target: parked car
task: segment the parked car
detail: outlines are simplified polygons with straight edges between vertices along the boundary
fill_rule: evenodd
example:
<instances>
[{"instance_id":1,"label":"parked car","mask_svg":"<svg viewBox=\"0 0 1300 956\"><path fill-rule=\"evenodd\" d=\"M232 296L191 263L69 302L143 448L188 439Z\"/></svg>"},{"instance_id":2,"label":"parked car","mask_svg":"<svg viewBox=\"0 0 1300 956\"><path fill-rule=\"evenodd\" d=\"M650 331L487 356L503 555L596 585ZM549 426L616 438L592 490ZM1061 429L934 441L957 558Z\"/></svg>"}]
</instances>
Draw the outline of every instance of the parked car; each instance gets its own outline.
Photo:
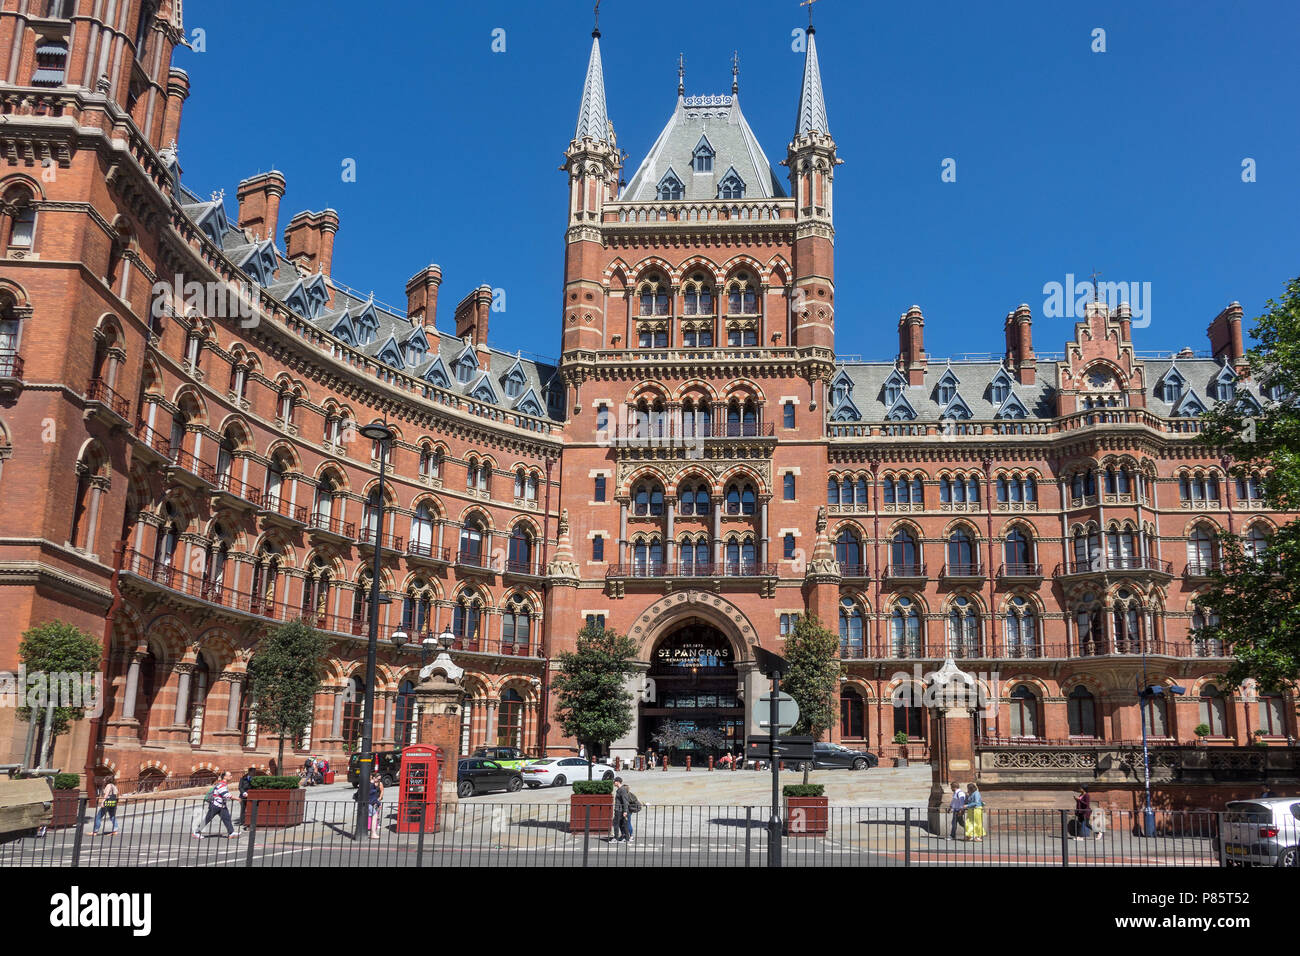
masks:
<instances>
[{"instance_id":1,"label":"parked car","mask_svg":"<svg viewBox=\"0 0 1300 956\"><path fill-rule=\"evenodd\" d=\"M458 795L463 798L469 797L475 794L496 790L517 791L523 787L523 780L518 770L507 768L494 761L478 757L461 758L458 764Z\"/></svg>"},{"instance_id":2,"label":"parked car","mask_svg":"<svg viewBox=\"0 0 1300 956\"><path fill-rule=\"evenodd\" d=\"M502 746L481 746L474 750L471 756L489 759L510 769L520 770L534 759L527 757L519 748Z\"/></svg>"},{"instance_id":3,"label":"parked car","mask_svg":"<svg viewBox=\"0 0 1300 956\"><path fill-rule=\"evenodd\" d=\"M878 765L878 759L876 755L868 751L850 749L839 744L827 742L816 742L813 746L812 769L848 768L854 770L872 769ZM802 761L796 769L803 769Z\"/></svg>"},{"instance_id":4,"label":"parked car","mask_svg":"<svg viewBox=\"0 0 1300 956\"><path fill-rule=\"evenodd\" d=\"M592 763L581 757L551 757L537 760L530 763L521 770L523 778L529 787L534 789L543 786L561 786L575 781L588 779L588 767L590 766L590 778L594 780L612 780L616 773L611 766L601 763Z\"/></svg>"},{"instance_id":5,"label":"parked car","mask_svg":"<svg viewBox=\"0 0 1300 956\"><path fill-rule=\"evenodd\" d=\"M1227 802L1225 809L1222 837L1225 857L1230 864L1258 864L1280 866L1300 866L1300 801L1293 797L1271 797Z\"/></svg>"},{"instance_id":6,"label":"parked car","mask_svg":"<svg viewBox=\"0 0 1300 956\"><path fill-rule=\"evenodd\" d=\"M385 787L389 787L398 781L400 774L401 751L394 750L375 752L375 762L372 768L372 779L381 779ZM348 782L355 788L359 786L360 778L360 754L355 753L349 756L347 775Z\"/></svg>"}]
</instances>

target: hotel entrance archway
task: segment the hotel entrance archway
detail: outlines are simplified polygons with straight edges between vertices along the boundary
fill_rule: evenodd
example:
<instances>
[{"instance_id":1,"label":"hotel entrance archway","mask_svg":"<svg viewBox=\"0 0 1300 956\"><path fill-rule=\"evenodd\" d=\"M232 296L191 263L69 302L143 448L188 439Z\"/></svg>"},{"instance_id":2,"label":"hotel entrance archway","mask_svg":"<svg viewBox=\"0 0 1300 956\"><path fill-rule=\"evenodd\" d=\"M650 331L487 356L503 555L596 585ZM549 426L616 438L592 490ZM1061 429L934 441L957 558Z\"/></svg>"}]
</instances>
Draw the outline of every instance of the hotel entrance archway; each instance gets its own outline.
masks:
<instances>
[{"instance_id":1,"label":"hotel entrance archway","mask_svg":"<svg viewBox=\"0 0 1300 956\"><path fill-rule=\"evenodd\" d=\"M647 674L653 693L639 704L639 753L652 749L657 755L668 755L671 764L684 764L688 755L696 767L726 752L744 752L745 720L740 690L741 681L732 644L719 629L700 619L690 619L668 633L653 649ZM669 748L655 735L667 729L666 724L675 725L685 737Z\"/></svg>"}]
</instances>

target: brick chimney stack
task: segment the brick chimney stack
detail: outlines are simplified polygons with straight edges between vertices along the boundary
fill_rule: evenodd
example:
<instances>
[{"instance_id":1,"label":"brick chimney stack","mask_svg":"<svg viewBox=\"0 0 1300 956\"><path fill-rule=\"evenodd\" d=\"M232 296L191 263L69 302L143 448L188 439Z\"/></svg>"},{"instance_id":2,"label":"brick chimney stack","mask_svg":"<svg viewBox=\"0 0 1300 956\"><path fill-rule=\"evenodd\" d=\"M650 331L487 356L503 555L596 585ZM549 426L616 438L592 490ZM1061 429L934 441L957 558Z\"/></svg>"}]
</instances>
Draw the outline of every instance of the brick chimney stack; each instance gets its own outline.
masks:
<instances>
[{"instance_id":1,"label":"brick chimney stack","mask_svg":"<svg viewBox=\"0 0 1300 956\"><path fill-rule=\"evenodd\" d=\"M174 67L169 71L166 95L164 121L162 139L162 144L165 148L178 140L183 106L190 93L190 81L185 70Z\"/></svg>"},{"instance_id":2,"label":"brick chimney stack","mask_svg":"<svg viewBox=\"0 0 1300 956\"><path fill-rule=\"evenodd\" d=\"M1234 367L1244 364L1245 358L1242 329L1243 308L1239 302L1233 301L1212 322L1207 330L1213 357L1220 360L1226 357Z\"/></svg>"},{"instance_id":3,"label":"brick chimney stack","mask_svg":"<svg viewBox=\"0 0 1300 956\"><path fill-rule=\"evenodd\" d=\"M1131 342L1132 320L1131 306L1128 303L1122 302L1118 305L1114 314L1119 323L1120 329L1120 341L1125 342Z\"/></svg>"},{"instance_id":4,"label":"brick chimney stack","mask_svg":"<svg viewBox=\"0 0 1300 956\"><path fill-rule=\"evenodd\" d=\"M407 305L408 317L413 325L432 329L436 327L436 316L438 289L442 280L441 268L433 263L417 273L406 283Z\"/></svg>"},{"instance_id":5,"label":"brick chimney stack","mask_svg":"<svg viewBox=\"0 0 1300 956\"><path fill-rule=\"evenodd\" d=\"M1008 314L1005 321L1006 353L1007 362L1017 375L1017 381L1021 384L1034 384L1036 380L1036 360L1032 345L1032 312L1027 304L1022 304L1013 312Z\"/></svg>"},{"instance_id":6,"label":"brick chimney stack","mask_svg":"<svg viewBox=\"0 0 1300 956\"><path fill-rule=\"evenodd\" d=\"M300 270L309 273L318 272L329 278L332 261L334 237L339 227L339 218L337 212L328 208L320 212L300 212L292 218L285 230L285 246L288 258L298 266Z\"/></svg>"},{"instance_id":7,"label":"brick chimney stack","mask_svg":"<svg viewBox=\"0 0 1300 956\"><path fill-rule=\"evenodd\" d=\"M899 330L900 353L899 358L900 367L907 376L909 385L923 385L927 366L927 358L924 348L923 339L924 319L919 306L914 305L900 317Z\"/></svg>"},{"instance_id":8,"label":"brick chimney stack","mask_svg":"<svg viewBox=\"0 0 1300 956\"><path fill-rule=\"evenodd\" d=\"M480 368L487 368L490 352L487 345L490 312L492 301L492 288L484 283L470 293L457 305L455 312L455 333L457 337L468 340L473 344L478 355Z\"/></svg>"},{"instance_id":9,"label":"brick chimney stack","mask_svg":"<svg viewBox=\"0 0 1300 956\"><path fill-rule=\"evenodd\" d=\"M280 172L273 170L241 181L237 187L238 211L238 227L251 231L257 240L275 239L280 201L285 192L286 180Z\"/></svg>"}]
</instances>

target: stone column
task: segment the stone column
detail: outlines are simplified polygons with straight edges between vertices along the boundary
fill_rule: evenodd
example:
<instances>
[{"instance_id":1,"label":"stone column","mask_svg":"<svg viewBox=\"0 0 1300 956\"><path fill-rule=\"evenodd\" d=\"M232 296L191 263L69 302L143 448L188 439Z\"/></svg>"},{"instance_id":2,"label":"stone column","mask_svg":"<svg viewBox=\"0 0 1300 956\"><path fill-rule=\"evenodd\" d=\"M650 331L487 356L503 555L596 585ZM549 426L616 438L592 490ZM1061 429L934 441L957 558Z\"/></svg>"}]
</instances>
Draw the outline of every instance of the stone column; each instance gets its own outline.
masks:
<instances>
[{"instance_id":1,"label":"stone column","mask_svg":"<svg viewBox=\"0 0 1300 956\"><path fill-rule=\"evenodd\" d=\"M138 692L140 665L147 654L137 652L132 654L128 670L122 716L124 721L135 720L135 709Z\"/></svg>"},{"instance_id":2,"label":"stone column","mask_svg":"<svg viewBox=\"0 0 1300 956\"><path fill-rule=\"evenodd\" d=\"M665 496L666 529L664 545L664 555L665 565L670 569L676 560L675 541L675 516L677 501L676 496Z\"/></svg>"},{"instance_id":3,"label":"stone column","mask_svg":"<svg viewBox=\"0 0 1300 956\"><path fill-rule=\"evenodd\" d=\"M457 812L458 801L456 768L460 751L462 712L465 690L458 681L451 680L441 673L435 673L416 687L415 692L420 714L420 739L426 745L437 747L442 751L442 771L438 798L441 805L440 828L448 827L455 821L446 819Z\"/></svg>"},{"instance_id":4,"label":"stone column","mask_svg":"<svg viewBox=\"0 0 1300 956\"><path fill-rule=\"evenodd\" d=\"M239 709L241 701L244 677L242 673L225 672L221 675L221 679L228 684L228 701L226 727L227 732L233 730L237 732Z\"/></svg>"},{"instance_id":5,"label":"stone column","mask_svg":"<svg viewBox=\"0 0 1300 956\"><path fill-rule=\"evenodd\" d=\"M497 732L496 721L499 702L498 698L488 698L485 702L484 745L495 746Z\"/></svg>"},{"instance_id":6,"label":"stone column","mask_svg":"<svg viewBox=\"0 0 1300 956\"><path fill-rule=\"evenodd\" d=\"M188 707L191 676L195 669L195 665L191 663L181 663L176 665L174 669L179 676L174 715L174 725L183 727L186 723L186 716Z\"/></svg>"},{"instance_id":7,"label":"stone column","mask_svg":"<svg viewBox=\"0 0 1300 956\"><path fill-rule=\"evenodd\" d=\"M769 496L764 495L762 499L761 510L761 543L760 564L767 565L769 558Z\"/></svg>"}]
</instances>

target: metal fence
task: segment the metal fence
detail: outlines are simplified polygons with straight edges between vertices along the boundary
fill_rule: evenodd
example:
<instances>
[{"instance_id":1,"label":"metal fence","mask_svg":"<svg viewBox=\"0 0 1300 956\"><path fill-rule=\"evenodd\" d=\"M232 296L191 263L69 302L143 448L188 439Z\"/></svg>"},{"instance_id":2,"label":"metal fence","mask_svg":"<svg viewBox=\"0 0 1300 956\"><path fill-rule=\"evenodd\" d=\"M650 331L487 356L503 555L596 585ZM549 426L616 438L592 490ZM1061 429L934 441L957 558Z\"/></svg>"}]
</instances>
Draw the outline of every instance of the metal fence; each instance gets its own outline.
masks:
<instances>
[{"instance_id":1,"label":"metal fence","mask_svg":"<svg viewBox=\"0 0 1300 956\"><path fill-rule=\"evenodd\" d=\"M208 821L199 840L192 833L206 815L201 798L126 801L117 808L115 834L106 819L99 837L92 834L94 811L81 799L81 824L0 837L0 866L120 866L343 867L347 866L476 867L525 866L609 867L626 866L754 867L770 865L768 806L648 805L633 817L633 841L615 843L597 808L572 810L568 803L529 804L462 801L440 816L438 832L397 832L397 805L384 803L376 836L357 837L357 808L352 801L305 801L301 822L288 826L260 826L255 818L268 812L259 802L243 822L239 805L233 800L233 839L218 816ZM949 838L951 817L946 811L933 816L921 807L831 807L794 813L779 836L782 866L1220 866L1226 862L1216 838L1224 814L1209 811L1159 812L1154 836L1141 836L1141 814L1121 810L1107 814L1100 838L1077 838L1074 812L1051 810L985 810L983 838Z\"/></svg>"}]
</instances>

